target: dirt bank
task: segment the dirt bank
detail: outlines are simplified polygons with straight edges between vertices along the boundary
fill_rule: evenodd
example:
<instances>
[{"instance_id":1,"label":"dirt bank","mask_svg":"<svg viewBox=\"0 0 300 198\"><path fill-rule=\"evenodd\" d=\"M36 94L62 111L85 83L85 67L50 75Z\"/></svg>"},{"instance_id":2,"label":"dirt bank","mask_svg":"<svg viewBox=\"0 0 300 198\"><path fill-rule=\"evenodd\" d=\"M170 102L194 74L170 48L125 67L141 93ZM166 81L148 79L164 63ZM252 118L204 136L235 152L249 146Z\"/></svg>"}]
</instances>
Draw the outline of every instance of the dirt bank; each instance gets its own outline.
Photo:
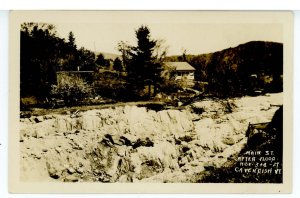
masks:
<instances>
[{"instance_id":1,"label":"dirt bank","mask_svg":"<svg viewBox=\"0 0 300 198\"><path fill-rule=\"evenodd\" d=\"M55 181L78 182L89 181L112 182L192 182L196 181L195 174L211 168L219 168L230 158L241 151L247 141L245 134L249 123L266 122L270 121L278 107L273 105L282 105L282 94L271 94L266 96L246 97L227 100L219 100L207 99L192 104L181 110L168 110L154 111L145 107L129 106L121 106L87 111L66 115L53 114L21 119L20 143L21 171L21 180L26 181Z\"/></svg>"}]
</instances>

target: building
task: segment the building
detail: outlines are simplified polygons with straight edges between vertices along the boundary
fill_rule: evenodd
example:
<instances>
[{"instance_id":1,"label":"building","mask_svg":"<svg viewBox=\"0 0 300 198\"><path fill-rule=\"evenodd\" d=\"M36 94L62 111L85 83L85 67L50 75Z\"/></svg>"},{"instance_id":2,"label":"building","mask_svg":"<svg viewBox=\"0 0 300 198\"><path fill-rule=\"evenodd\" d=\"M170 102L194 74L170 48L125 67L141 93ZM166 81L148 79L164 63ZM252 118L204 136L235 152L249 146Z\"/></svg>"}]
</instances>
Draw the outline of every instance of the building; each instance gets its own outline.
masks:
<instances>
[{"instance_id":1,"label":"building","mask_svg":"<svg viewBox=\"0 0 300 198\"><path fill-rule=\"evenodd\" d=\"M195 68L190 65L189 63L185 62L165 62L164 65L165 69L165 73L164 75L169 77L174 76L175 78L175 80L180 80L185 79L185 80L193 82L195 80L194 75L195 77Z\"/></svg>"}]
</instances>

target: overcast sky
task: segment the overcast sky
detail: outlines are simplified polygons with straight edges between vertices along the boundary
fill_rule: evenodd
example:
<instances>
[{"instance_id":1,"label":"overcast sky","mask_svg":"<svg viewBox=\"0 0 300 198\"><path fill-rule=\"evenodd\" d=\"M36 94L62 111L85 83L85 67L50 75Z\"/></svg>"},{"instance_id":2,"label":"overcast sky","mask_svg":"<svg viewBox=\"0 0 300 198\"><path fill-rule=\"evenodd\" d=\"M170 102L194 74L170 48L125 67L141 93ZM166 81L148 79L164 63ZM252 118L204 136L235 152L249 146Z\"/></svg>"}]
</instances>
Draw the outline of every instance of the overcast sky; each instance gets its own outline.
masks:
<instances>
[{"instance_id":1,"label":"overcast sky","mask_svg":"<svg viewBox=\"0 0 300 198\"><path fill-rule=\"evenodd\" d=\"M213 52L238 45L250 41L264 41L283 42L283 34L281 24L271 23L208 23L179 23L145 23L150 29L152 39L164 39L168 48L168 55L175 55L182 54L184 48L186 49L188 54L199 54ZM106 22L104 23L53 23L56 27L59 36L67 39L69 32L71 31L75 34L76 43L78 47L82 46L92 51L112 53L119 53L116 48L119 41L127 41L132 45L136 45L135 30L139 28L143 23L129 22L127 23L112 23Z\"/></svg>"}]
</instances>

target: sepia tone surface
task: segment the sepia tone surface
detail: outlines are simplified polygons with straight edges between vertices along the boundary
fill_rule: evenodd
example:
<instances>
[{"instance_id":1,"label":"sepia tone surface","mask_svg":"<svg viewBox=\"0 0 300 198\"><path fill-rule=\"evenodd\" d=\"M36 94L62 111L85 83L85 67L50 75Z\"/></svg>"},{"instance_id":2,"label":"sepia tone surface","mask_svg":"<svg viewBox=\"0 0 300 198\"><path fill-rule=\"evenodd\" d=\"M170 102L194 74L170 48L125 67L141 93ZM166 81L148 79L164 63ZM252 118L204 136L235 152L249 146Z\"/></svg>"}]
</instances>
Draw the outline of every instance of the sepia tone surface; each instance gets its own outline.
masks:
<instances>
[{"instance_id":1,"label":"sepia tone surface","mask_svg":"<svg viewBox=\"0 0 300 198\"><path fill-rule=\"evenodd\" d=\"M236 12L52 12L13 12L12 17L11 34L18 39L21 29L21 40L12 41L11 61L16 70L11 70L11 86L15 94L11 99L11 154L10 163L15 165L14 169L10 169L10 189L14 192L83 192L78 189L67 189L63 186L88 186L88 192L167 192L172 193L217 192L286 192L290 191L291 165L290 145L291 139L291 105L289 96L291 92L291 80L285 77L291 74L291 20L290 13ZM108 24L112 28L100 37L115 37L126 44L120 48L120 44L112 39L103 46L111 44L121 52L107 51L111 46L102 50L95 32L91 33L76 31L76 27L82 25L88 29L98 24L104 28ZM149 30L154 54L151 59L159 69L162 79L151 75L145 66L139 74L139 67L146 63L147 56L139 56L140 51L147 53L143 45L148 42L147 37L139 36ZM57 33L50 34L49 38L62 39L59 45L59 53L49 51L55 44L45 43L44 53L33 48L33 44L40 34L49 30L49 25L56 27ZM121 24L130 26L131 33L127 33L124 27L124 37L109 31L117 29ZM216 189L216 183L237 186L233 191L223 188ZM170 62L178 62L178 68L172 68L172 73L164 64ZM62 38L63 29L68 29L76 36ZM131 55L125 58L123 50L127 47ZM121 69L117 69L116 58L121 59ZM90 35L79 43L80 35ZM94 50L89 44L88 37L94 42ZM154 48L162 43L166 44L166 48ZM178 42L172 40L172 35L181 35L177 37ZM43 40L37 40L38 46L42 45ZM69 58L78 54L78 60ZM270 183L267 190L263 183ZM55 13L57 17L47 18ZM196 36L201 31L201 39ZM21 79L17 79L20 70ZM39 185L43 188L31 188ZM75 51L68 51L72 46ZM216 47L209 48L210 43ZM133 38L139 41L136 45ZM115 191L116 185L120 191ZM266 33L267 29L274 30ZM51 80L52 72L55 77ZM75 22L73 16L77 16Z\"/></svg>"}]
</instances>

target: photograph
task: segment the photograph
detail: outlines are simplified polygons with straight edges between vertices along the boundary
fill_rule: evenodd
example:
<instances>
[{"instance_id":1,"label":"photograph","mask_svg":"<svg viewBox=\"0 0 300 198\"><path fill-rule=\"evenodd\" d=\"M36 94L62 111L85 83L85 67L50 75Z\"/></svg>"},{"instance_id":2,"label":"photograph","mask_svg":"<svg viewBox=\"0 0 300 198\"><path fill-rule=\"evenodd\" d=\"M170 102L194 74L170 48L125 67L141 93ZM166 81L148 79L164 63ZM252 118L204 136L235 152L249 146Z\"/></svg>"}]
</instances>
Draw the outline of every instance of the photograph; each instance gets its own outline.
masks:
<instances>
[{"instance_id":1,"label":"photograph","mask_svg":"<svg viewBox=\"0 0 300 198\"><path fill-rule=\"evenodd\" d=\"M112 192L120 185L120 192L176 193L259 192L283 193L291 191L292 141L292 32L293 16L291 12L183 11L11 11L10 16L10 88L9 111L10 115L9 134L9 185L10 191L18 193L81 192L83 186L92 188L83 192Z\"/></svg>"}]
</instances>

